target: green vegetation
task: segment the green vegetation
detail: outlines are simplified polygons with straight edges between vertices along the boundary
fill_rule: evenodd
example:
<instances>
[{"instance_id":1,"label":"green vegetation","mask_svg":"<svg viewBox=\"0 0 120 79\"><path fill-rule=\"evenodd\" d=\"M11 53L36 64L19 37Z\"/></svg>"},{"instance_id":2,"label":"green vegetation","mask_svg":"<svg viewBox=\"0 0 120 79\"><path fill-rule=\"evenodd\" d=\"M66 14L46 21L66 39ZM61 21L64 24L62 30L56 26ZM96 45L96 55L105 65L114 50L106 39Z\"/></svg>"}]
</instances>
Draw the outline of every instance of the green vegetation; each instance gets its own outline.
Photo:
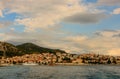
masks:
<instances>
[{"instance_id":1,"label":"green vegetation","mask_svg":"<svg viewBox=\"0 0 120 79\"><path fill-rule=\"evenodd\" d=\"M107 62L107 64L111 64L112 63L110 59L110 57Z\"/></svg>"},{"instance_id":2,"label":"green vegetation","mask_svg":"<svg viewBox=\"0 0 120 79\"><path fill-rule=\"evenodd\" d=\"M22 44L17 46L15 46L26 54L27 52L27 54L40 53L51 53L55 54L56 52L65 53L67 53L65 51L57 49L52 49L41 47L32 43L26 43Z\"/></svg>"},{"instance_id":3,"label":"green vegetation","mask_svg":"<svg viewBox=\"0 0 120 79\"><path fill-rule=\"evenodd\" d=\"M63 62L71 63L72 61L69 57L65 57L61 60L63 60Z\"/></svg>"}]
</instances>

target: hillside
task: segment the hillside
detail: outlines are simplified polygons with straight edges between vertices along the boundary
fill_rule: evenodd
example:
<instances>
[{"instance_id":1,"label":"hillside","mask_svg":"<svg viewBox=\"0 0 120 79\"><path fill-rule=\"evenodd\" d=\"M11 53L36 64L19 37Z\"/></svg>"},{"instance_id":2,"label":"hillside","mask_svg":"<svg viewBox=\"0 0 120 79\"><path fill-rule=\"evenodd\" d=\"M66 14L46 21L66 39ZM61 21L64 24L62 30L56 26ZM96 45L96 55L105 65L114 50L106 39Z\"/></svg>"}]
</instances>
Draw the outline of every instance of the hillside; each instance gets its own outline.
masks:
<instances>
[{"instance_id":1,"label":"hillside","mask_svg":"<svg viewBox=\"0 0 120 79\"><path fill-rule=\"evenodd\" d=\"M51 53L55 54L56 52L65 53L67 53L65 51L57 49L53 49L41 47L31 43L26 43L16 46L12 44L5 42L0 42L0 57L5 56L10 57L14 56L18 56L26 54L40 53Z\"/></svg>"},{"instance_id":2,"label":"hillside","mask_svg":"<svg viewBox=\"0 0 120 79\"><path fill-rule=\"evenodd\" d=\"M0 42L0 57L4 55L5 56L10 56L17 55L21 55L18 48L15 48L17 47L9 43L5 42Z\"/></svg>"},{"instance_id":3,"label":"hillside","mask_svg":"<svg viewBox=\"0 0 120 79\"><path fill-rule=\"evenodd\" d=\"M25 53L31 54L32 53L49 53L47 52L55 54L56 52L67 53L65 51L57 49L53 49L41 47L32 43L26 43L16 46L19 50L21 50Z\"/></svg>"}]
</instances>

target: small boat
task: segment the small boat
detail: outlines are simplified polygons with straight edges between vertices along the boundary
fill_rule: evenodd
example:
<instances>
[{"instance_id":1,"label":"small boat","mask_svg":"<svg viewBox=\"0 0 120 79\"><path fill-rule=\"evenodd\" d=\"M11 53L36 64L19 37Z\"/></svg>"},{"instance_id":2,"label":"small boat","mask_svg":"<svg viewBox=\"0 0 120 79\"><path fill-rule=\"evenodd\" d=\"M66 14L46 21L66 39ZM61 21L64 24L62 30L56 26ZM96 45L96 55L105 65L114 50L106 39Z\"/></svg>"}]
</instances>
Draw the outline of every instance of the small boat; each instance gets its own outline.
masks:
<instances>
[{"instance_id":1,"label":"small boat","mask_svg":"<svg viewBox=\"0 0 120 79\"><path fill-rule=\"evenodd\" d=\"M39 65L36 63L24 63L21 65Z\"/></svg>"}]
</instances>

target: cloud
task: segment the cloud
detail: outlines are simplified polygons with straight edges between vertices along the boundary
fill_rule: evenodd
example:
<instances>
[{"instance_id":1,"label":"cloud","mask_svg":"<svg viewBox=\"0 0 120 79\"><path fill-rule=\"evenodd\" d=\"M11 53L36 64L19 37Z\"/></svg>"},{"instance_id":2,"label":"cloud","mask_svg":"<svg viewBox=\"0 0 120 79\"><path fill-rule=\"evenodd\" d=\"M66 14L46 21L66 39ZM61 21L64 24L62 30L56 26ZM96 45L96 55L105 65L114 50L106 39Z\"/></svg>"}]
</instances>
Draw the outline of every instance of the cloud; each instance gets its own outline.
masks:
<instances>
[{"instance_id":1,"label":"cloud","mask_svg":"<svg viewBox=\"0 0 120 79\"><path fill-rule=\"evenodd\" d=\"M71 47L69 48L71 49L67 49L66 47L66 49L70 51L68 52L72 52L71 53L75 51L75 52L80 53L87 53L91 52L103 54L116 55L114 54L119 55L120 55L118 51L117 53L118 49L120 49L120 44L119 46L120 42L120 37L116 36L116 37L114 36L120 34L120 30L103 30L105 31L101 31L97 32L97 36L96 33L95 33L93 37L83 36L80 35L76 36L69 36L65 38L65 43L69 44L68 45L68 48ZM114 48L117 48L117 50L114 50Z\"/></svg>"},{"instance_id":2,"label":"cloud","mask_svg":"<svg viewBox=\"0 0 120 79\"><path fill-rule=\"evenodd\" d=\"M19 18L16 19L16 23L25 25L26 27L25 26L25 31L33 31L37 29L42 29L40 28L44 29L49 28L49 27L59 23L61 20L63 18L78 12L85 12L87 9L87 7L83 5L82 4L80 0L43 0L45 1L41 0L6 0L2 0L2 5L3 3L4 7L8 9L6 12L7 13L16 13L20 15ZM68 5L71 4L71 6ZM79 4L80 2L80 6Z\"/></svg>"},{"instance_id":3,"label":"cloud","mask_svg":"<svg viewBox=\"0 0 120 79\"><path fill-rule=\"evenodd\" d=\"M109 53L108 52L109 55L120 56L120 48L113 48L108 51Z\"/></svg>"},{"instance_id":4,"label":"cloud","mask_svg":"<svg viewBox=\"0 0 120 79\"><path fill-rule=\"evenodd\" d=\"M3 17L3 14L1 10L0 11L0 17Z\"/></svg>"},{"instance_id":5,"label":"cloud","mask_svg":"<svg viewBox=\"0 0 120 79\"><path fill-rule=\"evenodd\" d=\"M1 5L2 3L4 5L4 9L8 9L4 12L7 14L12 13L16 13L20 16L15 19L15 23L20 24L21 26L21 24L25 26L25 31L28 32L35 31L37 29L46 29L50 27L60 23L63 19L67 17L69 18L71 16L72 19L74 19L69 21L75 21L76 23L80 22L81 23L95 23L99 21L105 16L104 14L100 14L98 12L102 11L100 10L99 10L94 7L90 7L82 2L82 0L43 0L45 1L41 0L2 0ZM84 16L88 16L90 18L88 18ZM95 17L92 19L91 16ZM88 9L91 8L90 10ZM96 14L97 12L98 14ZM77 17L78 15L78 19ZM91 18L92 20L90 20ZM81 18L83 19L80 19ZM76 21L77 20L79 21Z\"/></svg>"},{"instance_id":6,"label":"cloud","mask_svg":"<svg viewBox=\"0 0 120 79\"><path fill-rule=\"evenodd\" d=\"M120 8L116 8L115 10L114 8L113 14L120 14Z\"/></svg>"},{"instance_id":7,"label":"cloud","mask_svg":"<svg viewBox=\"0 0 120 79\"><path fill-rule=\"evenodd\" d=\"M0 33L0 40L3 41L10 40L16 37L11 36L9 33Z\"/></svg>"},{"instance_id":8,"label":"cloud","mask_svg":"<svg viewBox=\"0 0 120 79\"><path fill-rule=\"evenodd\" d=\"M69 36L65 38L64 37L64 41L69 42L67 41L71 42L75 42L73 43L77 42L76 43L84 41L87 39L87 36L79 35L75 36Z\"/></svg>"},{"instance_id":9,"label":"cloud","mask_svg":"<svg viewBox=\"0 0 120 79\"><path fill-rule=\"evenodd\" d=\"M115 37L119 36L120 32L120 30L105 30L103 31L99 31L95 33L97 35L103 37Z\"/></svg>"},{"instance_id":10,"label":"cloud","mask_svg":"<svg viewBox=\"0 0 120 79\"><path fill-rule=\"evenodd\" d=\"M2 12L4 8L4 7L1 1L0 4L0 17L3 17L3 12Z\"/></svg>"},{"instance_id":11,"label":"cloud","mask_svg":"<svg viewBox=\"0 0 120 79\"><path fill-rule=\"evenodd\" d=\"M56 49L60 49L64 50L69 53L79 53L77 54L84 53L89 53L91 52L103 54L116 55L120 55L119 53L120 45L120 37L116 36L114 36L120 34L120 30L107 30L96 32L92 37L84 35L65 35L58 32L62 32L60 30L56 31L59 33L55 33L51 31L37 32L28 33L26 32L22 33L18 33L11 31L13 32L5 33L0 33L0 39L6 41L7 41L16 45L17 44L19 44L27 42L31 42L36 44L40 46ZM97 36L96 34L97 32Z\"/></svg>"},{"instance_id":12,"label":"cloud","mask_svg":"<svg viewBox=\"0 0 120 79\"><path fill-rule=\"evenodd\" d=\"M3 28L13 25L13 22L9 21L0 21L0 28Z\"/></svg>"},{"instance_id":13,"label":"cloud","mask_svg":"<svg viewBox=\"0 0 120 79\"><path fill-rule=\"evenodd\" d=\"M98 0L97 3L97 5L101 5L100 6L102 5L107 6L116 6L120 5L120 0Z\"/></svg>"},{"instance_id":14,"label":"cloud","mask_svg":"<svg viewBox=\"0 0 120 79\"><path fill-rule=\"evenodd\" d=\"M119 49L120 47L120 32L119 30L111 31L108 30L96 32L91 38L91 36L81 35L71 35L73 34L66 31L62 31L59 25L60 22L80 23L82 24L97 23L101 21L103 19L107 17L103 10L96 9L96 6L85 5L86 4L82 3L82 0L1 0L0 5L0 16L3 16L4 14L15 13L17 14L17 17L13 20L15 21L14 24L16 24L25 26L25 28L24 32L20 33L15 31L16 28L18 28L14 26L14 28L11 27L10 32L5 33L7 32L0 33L0 40L11 42L11 43L18 44L26 42L32 42L38 45L45 47L61 49L66 51L70 53L87 53L92 52L106 54L115 54L111 52L118 52L114 49ZM100 0L97 2L101 5L105 5L103 4L110 5L115 5L115 3L118 3L117 6L119 4L118 2L114 2L115 0L111 3L112 0L107 4L108 0ZM12 25L10 24L12 23L7 22L1 22L0 24L0 28L1 28Z\"/></svg>"},{"instance_id":15,"label":"cloud","mask_svg":"<svg viewBox=\"0 0 120 79\"><path fill-rule=\"evenodd\" d=\"M106 18L108 16L106 14L100 13L78 13L73 15L72 15L66 18L64 18L65 23L66 22L75 23L83 24L96 23L100 22L101 20Z\"/></svg>"}]
</instances>

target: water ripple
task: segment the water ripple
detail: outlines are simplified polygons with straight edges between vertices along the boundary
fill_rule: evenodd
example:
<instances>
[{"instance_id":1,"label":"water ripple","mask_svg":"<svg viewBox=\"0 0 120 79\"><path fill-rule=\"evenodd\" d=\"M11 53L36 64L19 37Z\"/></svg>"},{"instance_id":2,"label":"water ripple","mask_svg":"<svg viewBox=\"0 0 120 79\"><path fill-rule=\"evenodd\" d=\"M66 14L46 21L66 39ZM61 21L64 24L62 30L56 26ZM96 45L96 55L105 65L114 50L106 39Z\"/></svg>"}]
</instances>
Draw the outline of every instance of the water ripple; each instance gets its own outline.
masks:
<instances>
[{"instance_id":1,"label":"water ripple","mask_svg":"<svg viewBox=\"0 0 120 79\"><path fill-rule=\"evenodd\" d=\"M0 67L0 79L120 79L120 66L116 66L100 65L94 65L96 66L92 65L94 66L16 66L4 67Z\"/></svg>"}]
</instances>

